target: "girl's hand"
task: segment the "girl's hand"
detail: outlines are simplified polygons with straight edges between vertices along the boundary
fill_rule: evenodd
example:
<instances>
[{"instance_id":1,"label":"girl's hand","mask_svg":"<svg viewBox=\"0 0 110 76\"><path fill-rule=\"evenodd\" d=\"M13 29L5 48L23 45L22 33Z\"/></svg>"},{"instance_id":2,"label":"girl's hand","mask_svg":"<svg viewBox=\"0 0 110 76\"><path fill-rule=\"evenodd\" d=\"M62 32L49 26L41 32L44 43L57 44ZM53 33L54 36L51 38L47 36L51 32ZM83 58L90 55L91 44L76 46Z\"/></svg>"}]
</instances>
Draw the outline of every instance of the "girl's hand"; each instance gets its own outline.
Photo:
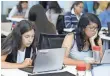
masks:
<instances>
[{"instance_id":1,"label":"girl's hand","mask_svg":"<svg viewBox=\"0 0 110 76\"><path fill-rule=\"evenodd\" d=\"M96 34L90 38L90 41L94 40L98 35L98 31L96 31Z\"/></svg>"},{"instance_id":2,"label":"girl's hand","mask_svg":"<svg viewBox=\"0 0 110 76\"><path fill-rule=\"evenodd\" d=\"M26 58L23 63L22 62L23 67L27 67L31 65L32 65L32 61L31 58Z\"/></svg>"}]
</instances>

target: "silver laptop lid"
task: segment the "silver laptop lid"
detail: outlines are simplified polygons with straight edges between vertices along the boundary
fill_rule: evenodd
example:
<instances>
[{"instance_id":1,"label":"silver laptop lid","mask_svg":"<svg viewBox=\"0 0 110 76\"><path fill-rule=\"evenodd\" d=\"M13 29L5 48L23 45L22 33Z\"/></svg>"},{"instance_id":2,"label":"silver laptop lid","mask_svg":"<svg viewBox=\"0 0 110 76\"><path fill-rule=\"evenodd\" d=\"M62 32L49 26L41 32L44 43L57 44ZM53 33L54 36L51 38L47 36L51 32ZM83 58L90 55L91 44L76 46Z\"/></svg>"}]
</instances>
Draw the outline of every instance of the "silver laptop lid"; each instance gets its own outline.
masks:
<instances>
[{"instance_id":1,"label":"silver laptop lid","mask_svg":"<svg viewBox=\"0 0 110 76\"><path fill-rule=\"evenodd\" d=\"M102 64L107 63L109 63L110 65L110 49L106 50L105 49L104 55L101 62Z\"/></svg>"},{"instance_id":2,"label":"silver laptop lid","mask_svg":"<svg viewBox=\"0 0 110 76\"><path fill-rule=\"evenodd\" d=\"M63 64L64 56L65 52L65 48L56 48L54 49L47 49L39 50L37 53L37 57L36 57L34 66L33 73L43 72L47 72L51 71L60 70L62 68Z\"/></svg>"}]
</instances>

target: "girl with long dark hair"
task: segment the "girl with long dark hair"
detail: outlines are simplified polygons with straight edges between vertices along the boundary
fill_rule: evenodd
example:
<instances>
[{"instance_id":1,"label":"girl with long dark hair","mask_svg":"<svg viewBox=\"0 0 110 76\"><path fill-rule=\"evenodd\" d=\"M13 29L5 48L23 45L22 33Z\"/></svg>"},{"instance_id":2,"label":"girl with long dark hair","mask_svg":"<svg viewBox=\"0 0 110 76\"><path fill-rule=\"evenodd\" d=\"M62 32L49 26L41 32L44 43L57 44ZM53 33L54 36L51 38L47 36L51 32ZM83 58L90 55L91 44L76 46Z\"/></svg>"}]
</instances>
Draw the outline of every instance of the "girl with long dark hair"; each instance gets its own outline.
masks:
<instances>
[{"instance_id":1,"label":"girl with long dark hair","mask_svg":"<svg viewBox=\"0 0 110 76\"><path fill-rule=\"evenodd\" d=\"M90 57L88 58L92 58L92 49L93 51L92 47L95 46L99 46L101 47L100 52L100 57L102 58L103 53L102 52L102 43L101 39L98 34L98 32L99 32L101 28L101 24L100 21L97 16L91 13L87 13L83 15L82 15L81 19L79 21L78 26L76 30L76 34L71 33L66 36L63 42L62 47L65 47L66 49L66 53L64 59L64 64L71 65L85 64L87 69L90 69L91 63L87 63L85 62L85 58Z\"/></svg>"},{"instance_id":2,"label":"girl with long dark hair","mask_svg":"<svg viewBox=\"0 0 110 76\"><path fill-rule=\"evenodd\" d=\"M18 23L18 24L13 30L6 38L3 42L1 48L1 67L4 68L21 68L26 67L30 65L32 65L32 59L30 59L34 56L35 58L36 52L36 42L35 38L36 39L34 26L31 22L26 20L23 20Z\"/></svg>"}]
</instances>

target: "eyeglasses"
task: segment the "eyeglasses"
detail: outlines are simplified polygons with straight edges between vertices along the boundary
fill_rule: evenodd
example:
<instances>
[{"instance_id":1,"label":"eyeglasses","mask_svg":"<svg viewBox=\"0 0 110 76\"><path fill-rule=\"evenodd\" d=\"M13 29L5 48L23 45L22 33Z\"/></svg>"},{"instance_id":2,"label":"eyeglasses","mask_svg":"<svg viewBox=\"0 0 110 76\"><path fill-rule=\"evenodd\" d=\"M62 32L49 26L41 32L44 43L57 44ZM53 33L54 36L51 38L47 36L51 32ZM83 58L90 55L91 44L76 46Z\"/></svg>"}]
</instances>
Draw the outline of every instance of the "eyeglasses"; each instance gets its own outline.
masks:
<instances>
[{"instance_id":1,"label":"eyeglasses","mask_svg":"<svg viewBox=\"0 0 110 76\"><path fill-rule=\"evenodd\" d=\"M94 29L94 31L98 30L98 27L85 27L88 28L88 29L93 31Z\"/></svg>"}]
</instances>

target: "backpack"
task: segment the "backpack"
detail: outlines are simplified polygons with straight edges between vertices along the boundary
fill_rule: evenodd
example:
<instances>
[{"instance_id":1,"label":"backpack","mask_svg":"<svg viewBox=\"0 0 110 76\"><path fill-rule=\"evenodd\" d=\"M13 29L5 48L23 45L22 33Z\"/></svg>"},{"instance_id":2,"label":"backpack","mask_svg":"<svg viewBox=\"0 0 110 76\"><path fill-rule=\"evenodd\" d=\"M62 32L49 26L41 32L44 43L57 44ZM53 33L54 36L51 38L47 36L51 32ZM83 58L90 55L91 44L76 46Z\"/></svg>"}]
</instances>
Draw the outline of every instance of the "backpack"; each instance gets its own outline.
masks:
<instances>
[{"instance_id":1,"label":"backpack","mask_svg":"<svg viewBox=\"0 0 110 76\"><path fill-rule=\"evenodd\" d=\"M64 19L64 15L59 15L57 19L56 28L59 34L63 34L64 31L63 30L65 27Z\"/></svg>"}]
</instances>

